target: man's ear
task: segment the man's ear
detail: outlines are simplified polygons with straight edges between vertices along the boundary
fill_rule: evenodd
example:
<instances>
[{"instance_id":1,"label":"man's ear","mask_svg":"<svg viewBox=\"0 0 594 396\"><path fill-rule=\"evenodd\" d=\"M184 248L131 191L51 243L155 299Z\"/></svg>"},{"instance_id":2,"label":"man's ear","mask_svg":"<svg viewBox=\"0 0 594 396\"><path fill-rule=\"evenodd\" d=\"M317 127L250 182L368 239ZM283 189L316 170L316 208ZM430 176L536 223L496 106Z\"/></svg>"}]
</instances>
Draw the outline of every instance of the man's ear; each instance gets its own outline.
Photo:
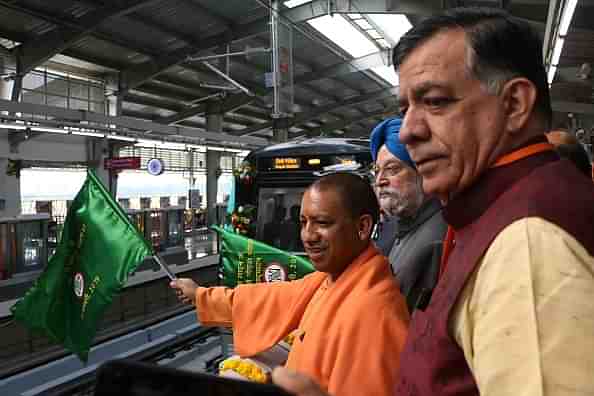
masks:
<instances>
[{"instance_id":1,"label":"man's ear","mask_svg":"<svg viewBox=\"0 0 594 396\"><path fill-rule=\"evenodd\" d=\"M358 229L358 236L361 241L367 240L371 238L371 234L373 227L373 220L370 214L367 214L360 216L359 220Z\"/></svg>"},{"instance_id":2,"label":"man's ear","mask_svg":"<svg viewBox=\"0 0 594 396\"><path fill-rule=\"evenodd\" d=\"M536 100L537 92L535 85L529 80L522 77L512 79L505 83L501 92L501 96L504 105L506 120L506 129L509 133L513 134L523 130L529 121L534 112L534 108Z\"/></svg>"}]
</instances>

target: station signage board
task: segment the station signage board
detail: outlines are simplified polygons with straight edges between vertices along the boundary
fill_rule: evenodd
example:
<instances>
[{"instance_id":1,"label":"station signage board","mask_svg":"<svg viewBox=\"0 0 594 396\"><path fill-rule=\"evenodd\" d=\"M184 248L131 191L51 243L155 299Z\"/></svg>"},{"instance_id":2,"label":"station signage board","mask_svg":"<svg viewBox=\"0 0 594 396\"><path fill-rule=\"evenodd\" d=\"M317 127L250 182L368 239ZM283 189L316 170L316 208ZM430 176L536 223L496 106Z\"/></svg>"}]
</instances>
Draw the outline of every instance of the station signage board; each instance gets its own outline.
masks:
<instances>
[{"instance_id":1,"label":"station signage board","mask_svg":"<svg viewBox=\"0 0 594 396\"><path fill-rule=\"evenodd\" d=\"M189 197L190 207L192 209L199 209L201 206L202 201L202 197L200 194L200 190L198 189L189 189L189 194L188 192Z\"/></svg>"},{"instance_id":2,"label":"station signage board","mask_svg":"<svg viewBox=\"0 0 594 396\"><path fill-rule=\"evenodd\" d=\"M122 157L106 158L104 161L104 168L113 170L136 169L140 169L141 165L141 158L134 156L132 157Z\"/></svg>"}]
</instances>

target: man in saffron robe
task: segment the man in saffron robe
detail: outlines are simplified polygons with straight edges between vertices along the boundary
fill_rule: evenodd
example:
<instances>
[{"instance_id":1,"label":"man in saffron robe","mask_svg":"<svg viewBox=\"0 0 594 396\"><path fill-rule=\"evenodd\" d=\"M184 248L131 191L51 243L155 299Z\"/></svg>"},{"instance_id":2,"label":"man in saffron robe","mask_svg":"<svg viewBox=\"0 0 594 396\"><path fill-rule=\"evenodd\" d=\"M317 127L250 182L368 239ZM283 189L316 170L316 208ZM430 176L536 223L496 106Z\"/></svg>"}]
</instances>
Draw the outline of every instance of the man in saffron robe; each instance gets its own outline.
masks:
<instances>
[{"instance_id":1,"label":"man in saffron robe","mask_svg":"<svg viewBox=\"0 0 594 396\"><path fill-rule=\"evenodd\" d=\"M391 395L397 380L399 368L398 357L405 340L408 322L408 312L397 282L393 277L387 260L370 242L371 231L379 216L379 207L372 187L359 176L346 173L336 173L319 179L307 189L303 196L300 215L301 235L305 250L317 271L300 280L267 284L240 285L234 289L220 287L202 288L187 278L172 282L182 301L195 304L199 321L202 325L233 327L234 350L242 357L253 356L271 347L291 333L296 335L285 366L300 373L308 375L323 389L333 395Z\"/></svg>"},{"instance_id":2,"label":"man in saffron robe","mask_svg":"<svg viewBox=\"0 0 594 396\"><path fill-rule=\"evenodd\" d=\"M425 311L415 311L401 360L400 380L395 392L397 396L506 395L594 395L594 247L594 186L570 161L560 158L546 138L552 116L547 76L542 59L542 43L526 22L514 19L502 10L459 8L423 20L402 37L394 51L394 64L399 73L399 103L403 118L400 136L423 178L423 190L442 199L444 217L449 226L442 258L441 277ZM312 383L298 375L279 370L273 373L273 380L301 396L317 395Z\"/></svg>"}]
</instances>

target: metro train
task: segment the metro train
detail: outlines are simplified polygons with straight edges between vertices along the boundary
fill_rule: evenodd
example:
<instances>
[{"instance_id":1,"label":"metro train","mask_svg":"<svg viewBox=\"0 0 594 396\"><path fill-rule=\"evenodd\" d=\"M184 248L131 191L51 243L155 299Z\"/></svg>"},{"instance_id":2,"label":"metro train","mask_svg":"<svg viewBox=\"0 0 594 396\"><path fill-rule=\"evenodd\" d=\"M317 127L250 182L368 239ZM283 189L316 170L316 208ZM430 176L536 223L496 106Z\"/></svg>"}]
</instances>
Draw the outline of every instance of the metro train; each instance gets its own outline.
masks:
<instances>
[{"instance_id":1,"label":"metro train","mask_svg":"<svg viewBox=\"0 0 594 396\"><path fill-rule=\"evenodd\" d=\"M314 138L305 140L277 144L251 152L245 159L240 168L235 173L235 194L234 215L230 216L234 223L240 218L240 224L234 224L247 236L284 250L299 252L303 251L299 233L299 212L302 195L307 187L315 180L325 174L338 171L349 171L358 173L365 177L370 176L372 161L368 139Z\"/></svg>"}]
</instances>

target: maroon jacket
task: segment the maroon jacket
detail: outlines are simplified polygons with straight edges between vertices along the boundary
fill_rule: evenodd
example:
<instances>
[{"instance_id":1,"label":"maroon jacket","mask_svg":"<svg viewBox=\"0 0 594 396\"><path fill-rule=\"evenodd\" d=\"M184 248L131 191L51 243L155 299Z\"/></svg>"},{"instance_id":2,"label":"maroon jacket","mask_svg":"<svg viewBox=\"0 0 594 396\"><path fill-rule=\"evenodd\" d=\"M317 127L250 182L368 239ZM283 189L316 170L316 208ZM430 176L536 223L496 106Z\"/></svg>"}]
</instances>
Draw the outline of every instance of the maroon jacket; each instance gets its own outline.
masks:
<instances>
[{"instance_id":1,"label":"maroon jacket","mask_svg":"<svg viewBox=\"0 0 594 396\"><path fill-rule=\"evenodd\" d=\"M414 311L407 342L401 355L401 375L396 394L400 396L408 395L420 396L479 395L478 389L465 359L463 351L449 334L448 322L452 309L466 282L473 272L477 264L499 232L515 221L527 217L540 217L559 226L578 240L590 254L594 256L594 185L567 160L560 160L556 153L550 151L537 154L497 168L491 169L474 185L450 201L444 211L445 220L455 229L456 243L451 252L446 269L435 290L430 303L425 311Z\"/></svg>"}]
</instances>

